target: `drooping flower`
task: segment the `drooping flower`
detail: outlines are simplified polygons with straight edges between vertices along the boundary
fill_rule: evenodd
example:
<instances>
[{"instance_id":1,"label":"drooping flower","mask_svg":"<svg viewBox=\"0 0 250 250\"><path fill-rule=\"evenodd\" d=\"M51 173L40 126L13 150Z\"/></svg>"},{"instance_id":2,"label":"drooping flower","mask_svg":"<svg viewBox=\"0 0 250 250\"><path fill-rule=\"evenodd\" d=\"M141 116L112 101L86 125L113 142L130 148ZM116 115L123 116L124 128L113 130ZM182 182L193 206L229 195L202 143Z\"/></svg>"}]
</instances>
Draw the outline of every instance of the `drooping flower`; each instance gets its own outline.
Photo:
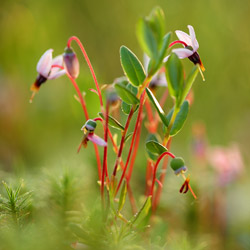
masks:
<instances>
[{"instance_id":1,"label":"drooping flower","mask_svg":"<svg viewBox=\"0 0 250 250\"><path fill-rule=\"evenodd\" d=\"M63 56L64 61L65 65L65 68L70 76L75 79L78 77L79 73L79 62L75 52L74 51L71 47L66 47Z\"/></svg>"},{"instance_id":2,"label":"drooping flower","mask_svg":"<svg viewBox=\"0 0 250 250\"><path fill-rule=\"evenodd\" d=\"M31 102L34 95L39 89L41 85L49 79L55 79L65 74L67 72L63 69L58 68L60 67L51 67L54 65L63 66L63 58L61 54L53 59L52 56L53 49L49 49L42 55L37 64L36 71L37 69L38 75L35 82L33 83L31 87L31 91L33 91L33 94L31 98Z\"/></svg>"},{"instance_id":3,"label":"drooping flower","mask_svg":"<svg viewBox=\"0 0 250 250\"><path fill-rule=\"evenodd\" d=\"M96 144L103 147L107 146L107 144L103 139L98 136L94 134L94 131L97 125L95 121L90 119L83 125L84 126L80 129L84 132L82 140L78 148L77 152L79 152L82 146L86 148L87 146L88 141L91 141Z\"/></svg>"},{"instance_id":4,"label":"drooping flower","mask_svg":"<svg viewBox=\"0 0 250 250\"><path fill-rule=\"evenodd\" d=\"M195 65L198 64L200 70L205 71L205 69L199 55L197 51L199 47L199 44L196 38L195 32L193 27L190 25L188 25L189 33L189 35L183 31L177 30L175 32L179 40L173 42L168 46L170 47L176 44L181 43L184 47L185 48L181 48L173 49L172 52L174 52L180 59L189 58ZM201 71L202 76L203 76L202 72ZM204 81L204 76L203 79Z\"/></svg>"}]
</instances>

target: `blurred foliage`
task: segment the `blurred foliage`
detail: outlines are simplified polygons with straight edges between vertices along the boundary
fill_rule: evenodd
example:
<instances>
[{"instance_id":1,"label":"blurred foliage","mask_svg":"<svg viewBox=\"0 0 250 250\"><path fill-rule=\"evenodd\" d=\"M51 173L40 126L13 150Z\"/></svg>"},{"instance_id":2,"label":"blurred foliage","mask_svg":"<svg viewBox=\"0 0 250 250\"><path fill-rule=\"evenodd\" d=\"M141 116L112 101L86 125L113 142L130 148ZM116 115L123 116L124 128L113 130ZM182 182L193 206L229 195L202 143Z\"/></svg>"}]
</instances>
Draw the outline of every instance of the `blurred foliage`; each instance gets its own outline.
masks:
<instances>
[{"instance_id":1,"label":"blurred foliage","mask_svg":"<svg viewBox=\"0 0 250 250\"><path fill-rule=\"evenodd\" d=\"M215 174L210 170L205 170L190 155L191 127L192 121L201 120L206 124L208 141L212 144L228 145L232 141L237 141L245 157L245 162L249 162L248 152L250 137L248 130L250 121L249 108L250 75L249 70L250 46L249 18L250 4L248 0L237 1L229 0L186 1L182 0L114 1L87 1L83 0L63 1L1 0L0 19L0 49L1 53L0 68L0 177L17 183L20 176L28 181L29 190L35 189L34 196L36 207L35 216L40 219L37 225L31 223L23 232L13 229L7 232L1 230L1 242L6 245L2 249L42 249L46 245L48 250L59 248L65 234L60 235L53 223L59 223L56 218L50 221L53 215L46 217L47 210L53 214L64 214L67 209L82 210L78 207L69 207L74 201L65 199L66 195L74 193L86 197L86 193L97 196L95 160L92 146L75 154L82 135L80 129L85 122L79 105L73 97L74 91L69 81L64 77L46 83L41 89L31 106L28 102L31 93L29 89L36 77L36 64L43 52L49 48L53 48L55 55L63 53L68 37L72 35L78 36L85 46L97 74L98 80L102 83L112 83L113 79L122 75L119 54L120 45L125 45L132 49L142 59L142 53L135 35L135 25L138 19L148 13L156 5L160 5L165 10L167 30L187 30L187 24L193 25L200 45L199 53L206 69L205 74L206 82L198 81L194 86L194 103L190 110L190 116L183 130L177 137L173 145L172 152L178 152L188 159L202 198L196 203L176 193L180 185L168 174L159 214L165 223L162 228L156 217L156 229L168 231L170 240L168 249L205 249L206 244L215 249L249 249L249 213L250 205L246 190L249 190L249 170L245 170L245 175L237 182L223 189L214 185ZM98 100L95 94L88 91L94 85L82 56L78 56L81 66L81 72L78 81L82 91L87 91L86 100L91 107L90 116L97 116L98 108ZM217 233L211 218L215 218L213 209L216 194L225 197L226 209L228 218L225 232ZM67 166L82 177L75 180L67 177L55 178L54 184L47 183L41 169L48 171L58 171L56 175L61 175L63 166ZM143 149L138 155L135 176L140 181L136 184L139 192L144 189L144 164L139 164L140 159L144 158L145 153ZM79 50L75 45L74 50L80 55ZM170 106L165 107L167 113ZM91 200L89 207L95 202ZM159 239L158 243L166 240ZM98 131L103 132L99 126Z\"/></svg>"}]
</instances>

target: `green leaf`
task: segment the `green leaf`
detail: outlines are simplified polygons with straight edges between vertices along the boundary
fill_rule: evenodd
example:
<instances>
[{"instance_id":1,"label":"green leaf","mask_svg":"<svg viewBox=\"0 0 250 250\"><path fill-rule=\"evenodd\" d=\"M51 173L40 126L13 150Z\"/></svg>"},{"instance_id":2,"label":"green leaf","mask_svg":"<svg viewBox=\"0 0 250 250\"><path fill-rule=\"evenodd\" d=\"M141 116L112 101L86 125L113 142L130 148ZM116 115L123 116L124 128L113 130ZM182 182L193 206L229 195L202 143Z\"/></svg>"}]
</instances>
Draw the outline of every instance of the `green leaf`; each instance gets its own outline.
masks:
<instances>
[{"instance_id":1,"label":"green leaf","mask_svg":"<svg viewBox=\"0 0 250 250\"><path fill-rule=\"evenodd\" d=\"M182 94L182 97L180 101L180 105L181 105L183 101L184 101L190 90L191 89L194 82L198 74L199 70L198 66L194 66L188 76L185 82L186 82L184 90Z\"/></svg>"},{"instance_id":2,"label":"green leaf","mask_svg":"<svg viewBox=\"0 0 250 250\"><path fill-rule=\"evenodd\" d=\"M148 87L147 89L146 87L146 91L149 98L151 102L152 102L156 109L159 115L161 120L165 126L168 126L168 122L165 116L165 114L157 100L153 94Z\"/></svg>"},{"instance_id":3,"label":"green leaf","mask_svg":"<svg viewBox=\"0 0 250 250\"><path fill-rule=\"evenodd\" d=\"M163 10L158 6L154 8L147 19L156 39L158 43L159 46L161 43L165 28L165 19Z\"/></svg>"},{"instance_id":4,"label":"green leaf","mask_svg":"<svg viewBox=\"0 0 250 250\"><path fill-rule=\"evenodd\" d=\"M125 144L130 138L133 134L133 132L129 133L128 133L125 138L124 141Z\"/></svg>"},{"instance_id":5,"label":"green leaf","mask_svg":"<svg viewBox=\"0 0 250 250\"><path fill-rule=\"evenodd\" d=\"M163 59L165 58L166 54L170 41L171 36L171 32L170 32L166 34L163 38L161 49L159 53L159 63L162 63Z\"/></svg>"},{"instance_id":6,"label":"green leaf","mask_svg":"<svg viewBox=\"0 0 250 250\"><path fill-rule=\"evenodd\" d=\"M179 112L178 112L175 120L171 129L170 134L172 136L177 134L182 128L186 120L188 113L189 109L189 105L188 101L185 100L182 105Z\"/></svg>"},{"instance_id":7,"label":"green leaf","mask_svg":"<svg viewBox=\"0 0 250 250\"><path fill-rule=\"evenodd\" d=\"M182 157L175 157L175 158L171 160L170 164L171 168L175 171L185 166L185 163Z\"/></svg>"},{"instance_id":8,"label":"green leaf","mask_svg":"<svg viewBox=\"0 0 250 250\"><path fill-rule=\"evenodd\" d=\"M118 207L118 211L117 213L119 214L123 207L125 203L127 191L127 184L125 179L123 185L120 195Z\"/></svg>"},{"instance_id":9,"label":"green leaf","mask_svg":"<svg viewBox=\"0 0 250 250\"><path fill-rule=\"evenodd\" d=\"M146 77L145 72L141 63L134 53L126 47L125 46L121 46L120 51L121 64L124 71L124 72L128 78L131 83L136 86L140 86L143 82L145 78Z\"/></svg>"},{"instance_id":10,"label":"green leaf","mask_svg":"<svg viewBox=\"0 0 250 250\"><path fill-rule=\"evenodd\" d=\"M131 109L131 105L127 104L126 102L122 101L121 108L123 112L127 115L129 114Z\"/></svg>"},{"instance_id":11,"label":"green leaf","mask_svg":"<svg viewBox=\"0 0 250 250\"><path fill-rule=\"evenodd\" d=\"M151 160L156 161L158 159L158 155L156 155L150 152L151 151L146 148L146 151L148 156ZM150 134L147 136L146 143L150 141L153 141L158 142L158 138L157 138L156 134Z\"/></svg>"},{"instance_id":12,"label":"green leaf","mask_svg":"<svg viewBox=\"0 0 250 250\"><path fill-rule=\"evenodd\" d=\"M110 126L119 130L123 130L122 131L125 129L116 119L109 115L108 114L109 120L108 118L108 123ZM102 117L105 121L105 118L102 112L100 112L98 113L100 117Z\"/></svg>"},{"instance_id":13,"label":"green leaf","mask_svg":"<svg viewBox=\"0 0 250 250\"><path fill-rule=\"evenodd\" d=\"M137 104L139 103L139 99L128 89L123 85L119 83L117 83L116 85L115 83L115 88L118 94L122 100L128 104L134 105L132 104Z\"/></svg>"},{"instance_id":14,"label":"green leaf","mask_svg":"<svg viewBox=\"0 0 250 250\"><path fill-rule=\"evenodd\" d=\"M157 41L151 28L148 21L144 19L140 19L137 24L136 31L139 42L143 50L150 58L154 58L156 60L158 57Z\"/></svg>"},{"instance_id":15,"label":"green leaf","mask_svg":"<svg viewBox=\"0 0 250 250\"><path fill-rule=\"evenodd\" d=\"M139 226L147 216L151 207L151 196L148 196L146 200L142 207L139 211L134 217L131 222L132 225Z\"/></svg>"},{"instance_id":16,"label":"green leaf","mask_svg":"<svg viewBox=\"0 0 250 250\"><path fill-rule=\"evenodd\" d=\"M174 53L172 53L169 58L165 65L166 67L166 76L168 84L169 92L172 98L174 98L178 99L181 95L183 84L183 68L180 60L176 54Z\"/></svg>"},{"instance_id":17,"label":"green leaf","mask_svg":"<svg viewBox=\"0 0 250 250\"><path fill-rule=\"evenodd\" d=\"M146 149L149 151L153 154L157 155L161 155L163 153L168 151L168 149L158 142L157 142L153 140L146 142Z\"/></svg>"}]
</instances>

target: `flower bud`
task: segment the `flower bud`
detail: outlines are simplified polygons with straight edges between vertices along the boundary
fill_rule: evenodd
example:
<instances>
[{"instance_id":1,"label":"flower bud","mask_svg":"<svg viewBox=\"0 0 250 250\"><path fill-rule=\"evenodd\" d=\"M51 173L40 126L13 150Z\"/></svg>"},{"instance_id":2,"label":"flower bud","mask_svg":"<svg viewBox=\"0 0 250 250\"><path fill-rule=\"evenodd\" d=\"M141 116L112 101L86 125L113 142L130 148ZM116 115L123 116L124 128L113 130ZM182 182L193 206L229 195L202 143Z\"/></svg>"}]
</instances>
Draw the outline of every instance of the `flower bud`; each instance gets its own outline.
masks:
<instances>
[{"instance_id":1,"label":"flower bud","mask_svg":"<svg viewBox=\"0 0 250 250\"><path fill-rule=\"evenodd\" d=\"M95 121L90 119L87 121L86 122L81 129L81 130L88 129L86 130L90 132L94 132L94 131L97 125Z\"/></svg>"},{"instance_id":2,"label":"flower bud","mask_svg":"<svg viewBox=\"0 0 250 250\"><path fill-rule=\"evenodd\" d=\"M185 165L184 160L180 157L174 157L176 158L172 159L170 165L171 167L174 171L176 175L179 175L181 173L185 173L187 171L187 167Z\"/></svg>"},{"instance_id":3,"label":"flower bud","mask_svg":"<svg viewBox=\"0 0 250 250\"><path fill-rule=\"evenodd\" d=\"M79 62L77 57L75 53L72 48L68 47L66 47L63 55L65 66L65 68L70 76L75 79L78 77L79 73Z\"/></svg>"}]
</instances>

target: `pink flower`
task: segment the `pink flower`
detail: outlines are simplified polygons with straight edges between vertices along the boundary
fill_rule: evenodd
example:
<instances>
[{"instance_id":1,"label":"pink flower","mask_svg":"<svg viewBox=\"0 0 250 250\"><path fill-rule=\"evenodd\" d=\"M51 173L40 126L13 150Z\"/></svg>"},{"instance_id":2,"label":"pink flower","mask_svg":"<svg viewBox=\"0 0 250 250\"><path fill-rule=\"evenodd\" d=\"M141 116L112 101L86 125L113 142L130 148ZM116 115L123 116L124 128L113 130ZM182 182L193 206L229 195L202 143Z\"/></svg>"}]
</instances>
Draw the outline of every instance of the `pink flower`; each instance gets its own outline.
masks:
<instances>
[{"instance_id":1,"label":"pink flower","mask_svg":"<svg viewBox=\"0 0 250 250\"><path fill-rule=\"evenodd\" d=\"M242 172L244 168L244 166L241 154L239 149L237 145L232 145L232 146L228 148L218 147L214 147L210 149L208 155L208 159L213 168L215 169L218 174L218 180L220 185L225 185L229 183L238 177Z\"/></svg>"},{"instance_id":2,"label":"pink flower","mask_svg":"<svg viewBox=\"0 0 250 250\"><path fill-rule=\"evenodd\" d=\"M83 126L81 129L82 130L84 134L81 142L78 148L77 152L79 152L82 146L86 148L87 146L88 141L91 141L96 144L103 147L107 146L107 144L103 139L98 136L94 134L94 130L95 130L97 124L96 123L94 120L89 119Z\"/></svg>"},{"instance_id":3,"label":"pink flower","mask_svg":"<svg viewBox=\"0 0 250 250\"><path fill-rule=\"evenodd\" d=\"M35 92L37 92L42 84L48 79L55 79L65 74L67 72L63 69L61 69L57 67L51 67L54 65L63 66L63 56L61 55L58 56L53 59L52 56L53 49L49 49L42 55L37 64L37 68L36 66L37 71L39 74L35 82L31 87L31 90Z\"/></svg>"},{"instance_id":4,"label":"pink flower","mask_svg":"<svg viewBox=\"0 0 250 250\"><path fill-rule=\"evenodd\" d=\"M183 31L177 30L175 32L179 40L173 42L168 46L170 47L176 44L181 43L184 47L185 48L181 48L173 49L172 52L176 54L180 59L189 58L195 65L198 64L199 66L200 71L205 71L205 69L202 63L199 55L197 51L199 47L199 44L196 38L195 32L193 27L190 25L188 25L189 33L189 35ZM163 60L165 61L169 58L167 57ZM202 72L201 73L204 81L204 78Z\"/></svg>"}]
</instances>

